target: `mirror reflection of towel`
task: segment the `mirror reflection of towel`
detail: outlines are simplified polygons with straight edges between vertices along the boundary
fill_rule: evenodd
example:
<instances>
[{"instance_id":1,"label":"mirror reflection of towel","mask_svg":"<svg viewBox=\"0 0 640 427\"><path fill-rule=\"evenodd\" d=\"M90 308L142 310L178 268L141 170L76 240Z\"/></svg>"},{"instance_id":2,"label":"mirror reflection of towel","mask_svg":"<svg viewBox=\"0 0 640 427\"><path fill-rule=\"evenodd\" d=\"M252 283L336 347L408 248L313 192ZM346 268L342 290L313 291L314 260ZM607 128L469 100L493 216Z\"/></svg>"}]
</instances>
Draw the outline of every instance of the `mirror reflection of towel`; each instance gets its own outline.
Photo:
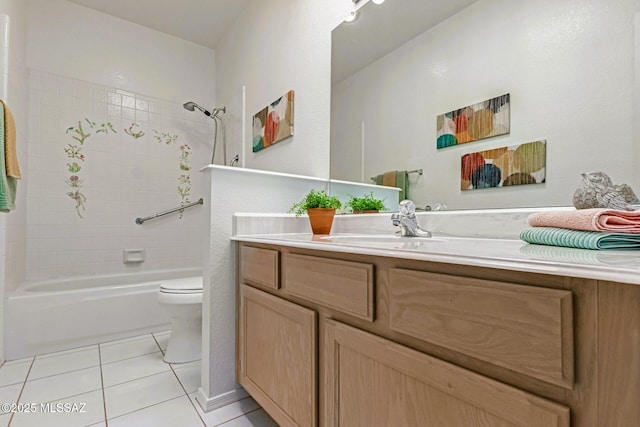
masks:
<instances>
[{"instance_id":1,"label":"mirror reflection of towel","mask_svg":"<svg viewBox=\"0 0 640 427\"><path fill-rule=\"evenodd\" d=\"M377 185L381 185L400 188L399 201L409 198L408 193L409 182L408 171L404 170L398 171L391 171L375 176L373 179Z\"/></svg>"},{"instance_id":2,"label":"mirror reflection of towel","mask_svg":"<svg viewBox=\"0 0 640 427\"><path fill-rule=\"evenodd\" d=\"M401 201L409 198L408 192L409 186L409 178L407 170L396 171L396 182L395 186L401 189L399 196L400 200Z\"/></svg>"},{"instance_id":3,"label":"mirror reflection of towel","mask_svg":"<svg viewBox=\"0 0 640 427\"><path fill-rule=\"evenodd\" d=\"M383 176L382 185L386 186L395 187L396 185L396 179L397 171L390 171L383 174Z\"/></svg>"}]
</instances>

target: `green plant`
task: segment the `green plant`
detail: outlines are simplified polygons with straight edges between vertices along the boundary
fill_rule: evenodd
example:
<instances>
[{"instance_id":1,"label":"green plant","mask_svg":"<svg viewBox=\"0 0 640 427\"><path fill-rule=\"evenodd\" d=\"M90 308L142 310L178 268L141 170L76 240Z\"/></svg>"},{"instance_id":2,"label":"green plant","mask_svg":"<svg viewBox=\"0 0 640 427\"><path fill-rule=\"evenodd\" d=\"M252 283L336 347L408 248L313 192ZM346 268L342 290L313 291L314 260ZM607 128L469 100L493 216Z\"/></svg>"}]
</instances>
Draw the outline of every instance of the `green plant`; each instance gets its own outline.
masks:
<instances>
[{"instance_id":1,"label":"green plant","mask_svg":"<svg viewBox=\"0 0 640 427\"><path fill-rule=\"evenodd\" d=\"M293 213L297 216L300 216L306 213L308 209L317 208L323 208L338 209L343 205L336 196L328 196L324 190L311 190L302 200L296 203L289 209L288 213Z\"/></svg>"},{"instance_id":2,"label":"green plant","mask_svg":"<svg viewBox=\"0 0 640 427\"><path fill-rule=\"evenodd\" d=\"M362 211L375 210L381 211L386 209L382 199L376 199L373 194L373 191L361 197L350 196L350 200L346 203L354 212L358 211Z\"/></svg>"}]
</instances>

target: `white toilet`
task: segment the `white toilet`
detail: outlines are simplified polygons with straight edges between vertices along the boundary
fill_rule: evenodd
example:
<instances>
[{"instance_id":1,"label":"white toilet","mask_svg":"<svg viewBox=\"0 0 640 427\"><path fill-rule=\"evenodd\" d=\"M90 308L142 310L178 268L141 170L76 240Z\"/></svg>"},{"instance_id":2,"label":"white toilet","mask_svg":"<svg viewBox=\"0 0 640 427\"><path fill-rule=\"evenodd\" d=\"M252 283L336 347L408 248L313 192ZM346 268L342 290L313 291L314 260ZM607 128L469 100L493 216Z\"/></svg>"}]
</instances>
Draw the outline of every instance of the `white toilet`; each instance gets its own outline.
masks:
<instances>
[{"instance_id":1,"label":"white toilet","mask_svg":"<svg viewBox=\"0 0 640 427\"><path fill-rule=\"evenodd\" d=\"M172 323L170 336L164 358L166 363L184 363L201 359L203 280L202 276L166 280L162 281L158 296L158 300L163 310L168 316Z\"/></svg>"}]
</instances>

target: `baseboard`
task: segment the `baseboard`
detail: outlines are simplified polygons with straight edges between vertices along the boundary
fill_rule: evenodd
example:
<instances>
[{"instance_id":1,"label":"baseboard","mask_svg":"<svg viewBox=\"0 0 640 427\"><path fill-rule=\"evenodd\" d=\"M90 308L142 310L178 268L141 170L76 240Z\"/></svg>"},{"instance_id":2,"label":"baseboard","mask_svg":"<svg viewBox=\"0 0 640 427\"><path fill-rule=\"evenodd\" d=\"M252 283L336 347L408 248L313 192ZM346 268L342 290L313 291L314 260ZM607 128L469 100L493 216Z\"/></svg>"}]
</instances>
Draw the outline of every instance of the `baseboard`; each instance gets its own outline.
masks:
<instances>
[{"instance_id":1,"label":"baseboard","mask_svg":"<svg viewBox=\"0 0 640 427\"><path fill-rule=\"evenodd\" d=\"M198 403L204 412L209 412L232 403L243 399L249 396L247 392L242 387L223 394L209 398L205 394L201 388L198 388L195 398Z\"/></svg>"}]
</instances>

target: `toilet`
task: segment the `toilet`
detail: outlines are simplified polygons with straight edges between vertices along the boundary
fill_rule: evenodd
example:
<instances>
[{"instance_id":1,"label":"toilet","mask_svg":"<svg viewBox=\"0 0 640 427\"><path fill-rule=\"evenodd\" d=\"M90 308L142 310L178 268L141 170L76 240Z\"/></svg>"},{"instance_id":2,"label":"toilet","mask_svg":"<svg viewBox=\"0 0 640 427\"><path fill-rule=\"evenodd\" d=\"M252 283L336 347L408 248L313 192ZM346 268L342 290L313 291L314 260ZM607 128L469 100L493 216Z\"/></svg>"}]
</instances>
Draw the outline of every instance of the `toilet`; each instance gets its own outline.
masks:
<instances>
[{"instance_id":1,"label":"toilet","mask_svg":"<svg viewBox=\"0 0 640 427\"><path fill-rule=\"evenodd\" d=\"M202 276L163 280L158 295L158 300L162 309L171 320L171 332L164 358L166 363L184 363L199 360L201 356L203 281Z\"/></svg>"}]
</instances>

